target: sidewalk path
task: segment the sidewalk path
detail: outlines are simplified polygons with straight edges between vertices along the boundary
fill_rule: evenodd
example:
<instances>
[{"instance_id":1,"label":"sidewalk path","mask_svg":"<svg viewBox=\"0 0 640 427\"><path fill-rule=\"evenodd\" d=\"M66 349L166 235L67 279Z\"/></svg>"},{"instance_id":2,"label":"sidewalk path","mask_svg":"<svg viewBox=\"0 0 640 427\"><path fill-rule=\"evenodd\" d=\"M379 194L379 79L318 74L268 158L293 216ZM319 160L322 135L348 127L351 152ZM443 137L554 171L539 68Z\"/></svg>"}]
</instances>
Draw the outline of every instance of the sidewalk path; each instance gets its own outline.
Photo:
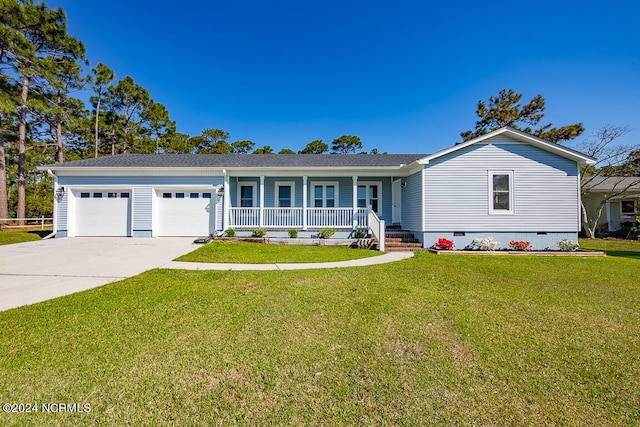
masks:
<instances>
[{"instance_id":1,"label":"sidewalk path","mask_svg":"<svg viewBox=\"0 0 640 427\"><path fill-rule=\"evenodd\" d=\"M344 261L317 263L285 263L263 264L245 264L223 263L208 263L186 262L171 261L159 267L169 269L202 270L231 270L235 271L250 270L293 270L356 267L368 266L393 262L413 257L413 252L391 252L382 255L352 260Z\"/></svg>"}]
</instances>

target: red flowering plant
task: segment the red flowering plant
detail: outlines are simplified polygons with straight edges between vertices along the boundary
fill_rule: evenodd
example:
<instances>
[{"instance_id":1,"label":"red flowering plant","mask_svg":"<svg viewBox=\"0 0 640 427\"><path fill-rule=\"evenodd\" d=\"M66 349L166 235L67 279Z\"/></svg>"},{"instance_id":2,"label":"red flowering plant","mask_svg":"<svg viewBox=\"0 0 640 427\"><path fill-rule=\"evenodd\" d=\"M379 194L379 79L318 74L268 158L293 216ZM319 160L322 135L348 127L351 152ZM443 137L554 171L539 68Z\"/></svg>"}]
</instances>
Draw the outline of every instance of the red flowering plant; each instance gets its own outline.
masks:
<instances>
[{"instance_id":1,"label":"red flowering plant","mask_svg":"<svg viewBox=\"0 0 640 427\"><path fill-rule=\"evenodd\" d=\"M509 246L511 250L522 251L530 251L532 250L532 246L530 242L526 241L510 241Z\"/></svg>"},{"instance_id":2,"label":"red flowering plant","mask_svg":"<svg viewBox=\"0 0 640 427\"><path fill-rule=\"evenodd\" d=\"M454 249L455 246L453 241L445 238L439 238L435 244L434 247L435 249L444 250L450 250Z\"/></svg>"}]
</instances>

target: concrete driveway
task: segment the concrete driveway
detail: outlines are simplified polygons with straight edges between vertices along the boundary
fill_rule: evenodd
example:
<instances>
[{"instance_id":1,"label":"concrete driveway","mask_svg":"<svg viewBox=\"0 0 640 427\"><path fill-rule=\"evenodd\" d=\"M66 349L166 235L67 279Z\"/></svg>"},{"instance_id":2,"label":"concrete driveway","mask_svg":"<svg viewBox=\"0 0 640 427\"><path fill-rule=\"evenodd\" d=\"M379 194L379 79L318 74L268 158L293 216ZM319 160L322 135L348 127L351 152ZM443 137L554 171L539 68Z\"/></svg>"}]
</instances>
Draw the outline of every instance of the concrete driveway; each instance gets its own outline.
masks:
<instances>
[{"instance_id":1,"label":"concrete driveway","mask_svg":"<svg viewBox=\"0 0 640 427\"><path fill-rule=\"evenodd\" d=\"M0 311L46 300L99 286L139 274L150 269L160 267L177 257L196 249L199 245L193 245L193 238L135 238L103 237L94 237L52 239L0 246Z\"/></svg>"}]
</instances>

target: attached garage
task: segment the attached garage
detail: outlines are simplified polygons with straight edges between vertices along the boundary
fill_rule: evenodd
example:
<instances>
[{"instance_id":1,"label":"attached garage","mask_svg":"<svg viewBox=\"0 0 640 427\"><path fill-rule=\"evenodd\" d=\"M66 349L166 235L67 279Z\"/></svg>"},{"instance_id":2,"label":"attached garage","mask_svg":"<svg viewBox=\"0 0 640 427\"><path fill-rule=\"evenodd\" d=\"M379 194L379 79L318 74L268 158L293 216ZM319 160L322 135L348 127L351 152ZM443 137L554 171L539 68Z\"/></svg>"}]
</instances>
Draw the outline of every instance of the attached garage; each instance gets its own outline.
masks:
<instances>
[{"instance_id":1,"label":"attached garage","mask_svg":"<svg viewBox=\"0 0 640 427\"><path fill-rule=\"evenodd\" d=\"M214 194L211 190L185 189L178 190L156 190L157 209L155 209L157 232L157 236L205 236L214 230L215 208Z\"/></svg>"},{"instance_id":2,"label":"attached garage","mask_svg":"<svg viewBox=\"0 0 640 427\"><path fill-rule=\"evenodd\" d=\"M73 190L74 201L71 215L75 225L74 235L79 236L131 236L131 192L119 190Z\"/></svg>"}]
</instances>

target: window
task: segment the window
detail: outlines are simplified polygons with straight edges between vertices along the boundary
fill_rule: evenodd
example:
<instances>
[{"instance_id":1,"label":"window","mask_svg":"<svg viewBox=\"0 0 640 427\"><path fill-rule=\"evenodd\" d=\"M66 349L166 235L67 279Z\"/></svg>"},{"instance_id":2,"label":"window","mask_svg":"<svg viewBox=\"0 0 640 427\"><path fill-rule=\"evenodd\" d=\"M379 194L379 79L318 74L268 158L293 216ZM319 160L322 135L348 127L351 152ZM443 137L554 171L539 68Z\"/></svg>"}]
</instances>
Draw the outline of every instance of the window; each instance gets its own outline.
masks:
<instances>
[{"instance_id":1,"label":"window","mask_svg":"<svg viewBox=\"0 0 640 427\"><path fill-rule=\"evenodd\" d=\"M489 195L490 199L489 204L489 214L514 214L513 191L513 171L489 171Z\"/></svg>"},{"instance_id":2,"label":"window","mask_svg":"<svg viewBox=\"0 0 640 427\"><path fill-rule=\"evenodd\" d=\"M83 198L90 198L90 193L88 192L81 192L80 197Z\"/></svg>"},{"instance_id":3,"label":"window","mask_svg":"<svg viewBox=\"0 0 640 427\"><path fill-rule=\"evenodd\" d=\"M120 197L123 198L129 198L130 194L129 196L129 193L125 192L121 193L120 192Z\"/></svg>"},{"instance_id":4,"label":"window","mask_svg":"<svg viewBox=\"0 0 640 427\"><path fill-rule=\"evenodd\" d=\"M103 194L100 192L94 192L93 195L94 198L102 198Z\"/></svg>"},{"instance_id":5,"label":"window","mask_svg":"<svg viewBox=\"0 0 640 427\"><path fill-rule=\"evenodd\" d=\"M163 193L162 197L165 199L169 199L172 198L172 193Z\"/></svg>"},{"instance_id":6,"label":"window","mask_svg":"<svg viewBox=\"0 0 640 427\"><path fill-rule=\"evenodd\" d=\"M191 199L195 199L199 198L199 193L190 193L190 197Z\"/></svg>"},{"instance_id":7,"label":"window","mask_svg":"<svg viewBox=\"0 0 640 427\"><path fill-rule=\"evenodd\" d=\"M292 205L292 195L291 186L279 186L278 189L278 207L291 207Z\"/></svg>"},{"instance_id":8,"label":"window","mask_svg":"<svg viewBox=\"0 0 640 427\"><path fill-rule=\"evenodd\" d=\"M360 183L357 188L357 208L368 208L370 205L373 212L380 213L381 202L380 201L381 192L380 187L380 183Z\"/></svg>"},{"instance_id":9,"label":"window","mask_svg":"<svg viewBox=\"0 0 640 427\"><path fill-rule=\"evenodd\" d=\"M635 201L633 200L622 200L621 203L621 212L624 214L634 214L636 211Z\"/></svg>"},{"instance_id":10,"label":"window","mask_svg":"<svg viewBox=\"0 0 640 427\"><path fill-rule=\"evenodd\" d=\"M240 207L254 207L254 203L256 188L255 184L251 184L249 185L240 185L239 191L240 193Z\"/></svg>"},{"instance_id":11,"label":"window","mask_svg":"<svg viewBox=\"0 0 640 427\"><path fill-rule=\"evenodd\" d=\"M321 184L313 184L313 207L322 208L320 207L330 208L337 207L337 183L325 183Z\"/></svg>"},{"instance_id":12,"label":"window","mask_svg":"<svg viewBox=\"0 0 640 427\"><path fill-rule=\"evenodd\" d=\"M185 197L185 193L181 192L179 192L175 194L175 198L180 199L184 199Z\"/></svg>"},{"instance_id":13,"label":"window","mask_svg":"<svg viewBox=\"0 0 640 427\"><path fill-rule=\"evenodd\" d=\"M293 182L278 182L275 184L276 202L276 207L280 207L287 208L295 206L294 196L295 192L295 187Z\"/></svg>"},{"instance_id":14,"label":"window","mask_svg":"<svg viewBox=\"0 0 640 427\"><path fill-rule=\"evenodd\" d=\"M117 193L115 192L108 192L107 195L108 198L117 198Z\"/></svg>"},{"instance_id":15,"label":"window","mask_svg":"<svg viewBox=\"0 0 640 427\"><path fill-rule=\"evenodd\" d=\"M202 193L202 198L209 199L211 199L211 193Z\"/></svg>"}]
</instances>

